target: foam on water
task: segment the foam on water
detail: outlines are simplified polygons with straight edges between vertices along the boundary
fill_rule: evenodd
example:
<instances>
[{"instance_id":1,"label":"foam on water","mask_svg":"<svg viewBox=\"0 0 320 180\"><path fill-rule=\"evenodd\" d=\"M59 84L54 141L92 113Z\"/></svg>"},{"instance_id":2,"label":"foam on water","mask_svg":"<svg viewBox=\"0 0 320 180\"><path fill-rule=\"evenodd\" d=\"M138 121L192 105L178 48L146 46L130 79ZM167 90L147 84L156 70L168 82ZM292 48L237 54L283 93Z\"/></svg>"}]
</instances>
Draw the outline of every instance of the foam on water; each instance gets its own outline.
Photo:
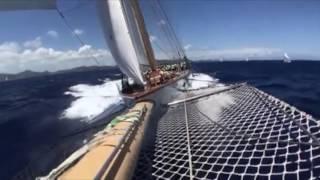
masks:
<instances>
[{"instance_id":1,"label":"foam on water","mask_svg":"<svg viewBox=\"0 0 320 180\"><path fill-rule=\"evenodd\" d=\"M124 105L124 101L120 94L119 89L121 89L121 80L117 80L113 81L106 80L100 85L96 85L80 84L70 87L69 91L65 92L65 95L70 95L76 98L71 104L70 107L65 110L62 115L63 118L74 119L80 119L83 121L90 122L98 116L103 113L107 111L107 112L111 113L117 110Z\"/></svg>"},{"instance_id":2,"label":"foam on water","mask_svg":"<svg viewBox=\"0 0 320 180\"><path fill-rule=\"evenodd\" d=\"M180 80L177 84L177 88L183 90L199 90L199 93L203 93L210 92L214 90L221 90L226 88L225 84L220 83L218 79L206 74L200 73L192 73L194 74L190 74L187 78L187 82L186 80ZM227 93L222 93L224 94L217 94L210 96L205 100L204 100L197 102L197 107L198 107L200 111L205 112L209 116L215 118L212 120L216 121L223 109L235 103L234 99L231 95Z\"/></svg>"},{"instance_id":3,"label":"foam on water","mask_svg":"<svg viewBox=\"0 0 320 180\"><path fill-rule=\"evenodd\" d=\"M210 76L206 74L200 73L191 73L187 78L187 80L183 79L177 82L177 88L183 90L194 90L206 88L214 86L222 86L222 84L218 83L219 80Z\"/></svg>"},{"instance_id":4,"label":"foam on water","mask_svg":"<svg viewBox=\"0 0 320 180\"><path fill-rule=\"evenodd\" d=\"M62 118L73 119L80 119L87 122L93 122L96 118L102 114L105 116L122 108L125 102L121 95L119 91L121 88L121 80L117 80L111 81L106 79L102 84L98 85L80 84L70 87L69 91L65 92L65 95L70 95L76 98L66 110L62 114ZM198 73L190 74L187 81L181 80L177 82L177 89L184 89L192 90L201 89L214 86L216 87L219 86L218 80L206 74Z\"/></svg>"}]
</instances>

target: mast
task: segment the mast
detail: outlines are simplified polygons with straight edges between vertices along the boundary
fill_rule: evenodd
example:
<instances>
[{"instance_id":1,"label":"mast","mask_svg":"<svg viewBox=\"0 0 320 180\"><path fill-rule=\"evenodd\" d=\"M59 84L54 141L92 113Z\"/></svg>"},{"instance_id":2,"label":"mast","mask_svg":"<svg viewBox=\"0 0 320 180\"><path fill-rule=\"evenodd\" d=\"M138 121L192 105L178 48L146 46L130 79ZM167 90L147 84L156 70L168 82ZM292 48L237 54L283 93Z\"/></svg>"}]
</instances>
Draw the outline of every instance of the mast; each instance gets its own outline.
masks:
<instances>
[{"instance_id":1,"label":"mast","mask_svg":"<svg viewBox=\"0 0 320 180\"><path fill-rule=\"evenodd\" d=\"M131 4L129 0L97 0L97 5L98 13L106 42L112 55L120 70L128 77L133 79L135 83L142 85L145 84L139 60L145 60L145 62L149 64L147 58L145 54L141 36L140 39L139 46L137 46L137 42L135 41L140 35L137 24L133 14L133 9ZM135 22L135 25L132 23Z\"/></svg>"},{"instance_id":2,"label":"mast","mask_svg":"<svg viewBox=\"0 0 320 180\"><path fill-rule=\"evenodd\" d=\"M142 13L140 9L138 0L134 0L130 1L132 2L133 13L136 18L139 30L141 35L147 58L147 59L152 70L155 70L157 65L155 59L154 53L152 48L148 32L147 32L144 20Z\"/></svg>"}]
</instances>

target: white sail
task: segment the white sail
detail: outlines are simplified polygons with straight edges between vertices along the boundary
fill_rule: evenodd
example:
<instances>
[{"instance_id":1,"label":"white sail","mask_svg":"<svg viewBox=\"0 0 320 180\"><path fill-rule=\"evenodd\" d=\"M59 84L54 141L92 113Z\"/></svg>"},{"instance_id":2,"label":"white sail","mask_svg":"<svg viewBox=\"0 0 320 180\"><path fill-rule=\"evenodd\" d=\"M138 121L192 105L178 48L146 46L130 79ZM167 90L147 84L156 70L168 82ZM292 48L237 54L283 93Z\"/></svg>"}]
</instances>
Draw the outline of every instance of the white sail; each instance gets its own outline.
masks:
<instances>
[{"instance_id":1,"label":"white sail","mask_svg":"<svg viewBox=\"0 0 320 180\"><path fill-rule=\"evenodd\" d=\"M287 53L284 53L284 62L289 63L291 62L291 60Z\"/></svg>"},{"instance_id":2,"label":"white sail","mask_svg":"<svg viewBox=\"0 0 320 180\"><path fill-rule=\"evenodd\" d=\"M46 9L55 9L56 7L56 0L0 0L0 11L4 11L21 10L29 10Z\"/></svg>"},{"instance_id":3,"label":"white sail","mask_svg":"<svg viewBox=\"0 0 320 180\"><path fill-rule=\"evenodd\" d=\"M284 57L287 59L291 59L290 58L287 53L284 53Z\"/></svg>"},{"instance_id":4,"label":"white sail","mask_svg":"<svg viewBox=\"0 0 320 180\"><path fill-rule=\"evenodd\" d=\"M132 13L130 9L128 1L124 0L97 0L97 4L100 18L106 40L110 50L117 64L121 71L129 77L134 79L135 82L139 84L144 84L144 81L141 70L139 60L145 58L143 50L144 48L139 47L139 41L140 37L137 36L138 31L137 26L135 29L135 22L132 15L129 13Z\"/></svg>"},{"instance_id":5,"label":"white sail","mask_svg":"<svg viewBox=\"0 0 320 180\"><path fill-rule=\"evenodd\" d=\"M125 8L126 15L129 32L130 32L134 47L137 54L139 63L145 65L149 65L149 63L146 57L146 54L145 49L140 31L138 27L138 23L134 17L134 15L133 10L131 6L132 0L122 0L124 8Z\"/></svg>"}]
</instances>

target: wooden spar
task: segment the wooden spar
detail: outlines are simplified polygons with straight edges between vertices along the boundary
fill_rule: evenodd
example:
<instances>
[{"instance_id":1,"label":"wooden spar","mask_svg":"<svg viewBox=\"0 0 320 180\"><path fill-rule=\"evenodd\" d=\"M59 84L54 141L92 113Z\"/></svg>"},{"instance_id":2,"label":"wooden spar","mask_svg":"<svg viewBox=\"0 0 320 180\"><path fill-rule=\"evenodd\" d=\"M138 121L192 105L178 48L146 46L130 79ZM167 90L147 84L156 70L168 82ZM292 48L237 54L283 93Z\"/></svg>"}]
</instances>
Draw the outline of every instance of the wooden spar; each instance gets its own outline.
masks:
<instances>
[{"instance_id":1,"label":"wooden spar","mask_svg":"<svg viewBox=\"0 0 320 180\"><path fill-rule=\"evenodd\" d=\"M132 6L134 15L136 18L140 34L141 34L142 40L144 45L147 58L147 59L152 70L155 70L157 65L155 59L154 54L149 37L149 35L146 29L146 28L143 16L141 11L140 8L138 0L132 0Z\"/></svg>"}]
</instances>

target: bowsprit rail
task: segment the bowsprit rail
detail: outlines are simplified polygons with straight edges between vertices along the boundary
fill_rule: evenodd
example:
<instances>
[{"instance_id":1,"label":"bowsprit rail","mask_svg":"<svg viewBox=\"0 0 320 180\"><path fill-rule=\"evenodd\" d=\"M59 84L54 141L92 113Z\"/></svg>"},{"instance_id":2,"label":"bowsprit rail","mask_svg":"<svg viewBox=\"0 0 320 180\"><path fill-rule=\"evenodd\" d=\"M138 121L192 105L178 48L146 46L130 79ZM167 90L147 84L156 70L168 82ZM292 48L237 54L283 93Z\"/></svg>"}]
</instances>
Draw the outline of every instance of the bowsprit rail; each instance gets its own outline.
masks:
<instances>
[{"instance_id":1,"label":"bowsprit rail","mask_svg":"<svg viewBox=\"0 0 320 180\"><path fill-rule=\"evenodd\" d=\"M194 101L190 101L169 107L167 112L157 123L155 140L153 146L145 146L142 150L135 173L135 179L181 179L306 179L318 179L320 174L320 126L318 121L305 113L249 85L244 84L224 92L206 97L201 97Z\"/></svg>"}]
</instances>

